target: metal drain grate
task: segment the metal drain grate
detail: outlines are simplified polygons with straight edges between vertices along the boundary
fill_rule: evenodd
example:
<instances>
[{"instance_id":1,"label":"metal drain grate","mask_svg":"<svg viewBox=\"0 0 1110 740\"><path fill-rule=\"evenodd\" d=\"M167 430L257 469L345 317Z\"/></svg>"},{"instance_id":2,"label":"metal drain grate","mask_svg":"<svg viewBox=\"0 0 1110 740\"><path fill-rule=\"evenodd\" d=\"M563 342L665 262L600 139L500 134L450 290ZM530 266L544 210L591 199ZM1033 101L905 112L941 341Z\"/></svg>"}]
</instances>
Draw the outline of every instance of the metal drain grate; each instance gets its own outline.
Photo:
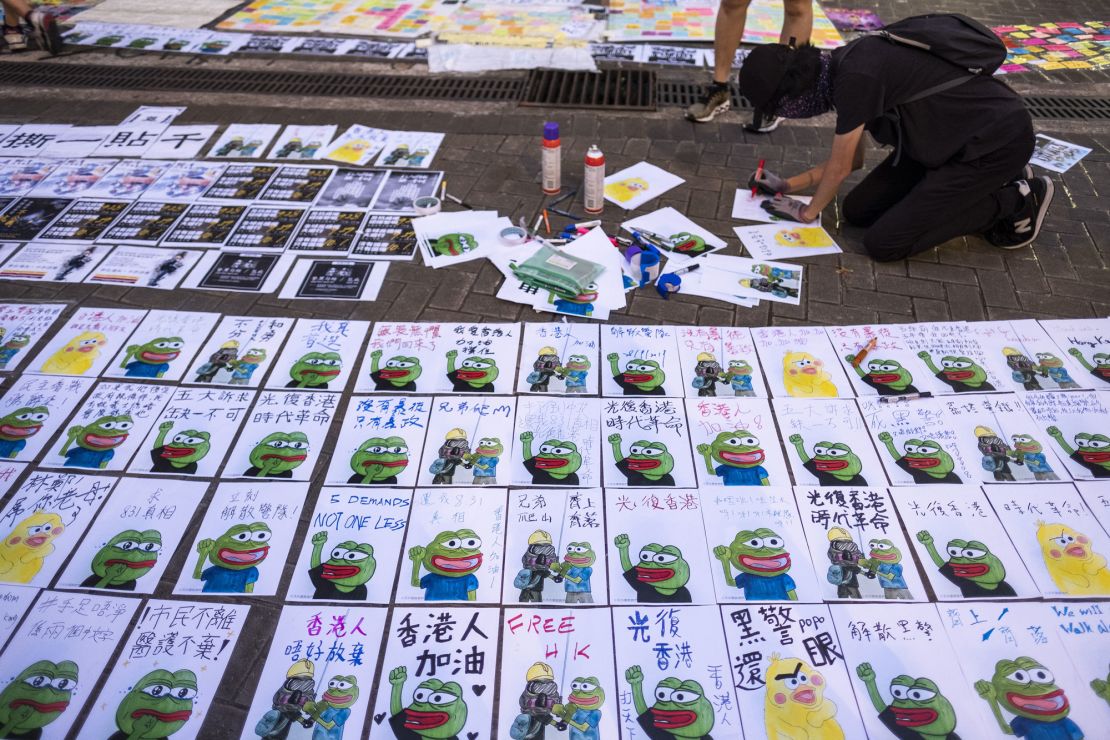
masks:
<instances>
[{"instance_id":1,"label":"metal drain grate","mask_svg":"<svg viewBox=\"0 0 1110 740\"><path fill-rule=\"evenodd\" d=\"M126 67L111 65L0 62L0 85L11 87L20 85L50 87L106 88L118 90L132 90L277 94L294 96L336 97L411 98L497 102L516 101L520 95L523 78L493 77L464 78L390 75L331 74L272 71L232 70L197 66L169 68L165 67Z\"/></svg>"},{"instance_id":2,"label":"metal drain grate","mask_svg":"<svg viewBox=\"0 0 1110 740\"><path fill-rule=\"evenodd\" d=\"M524 106L592 109L652 111L656 109L656 75L654 71L640 70L608 69L599 73L550 70L534 70L529 73L520 104Z\"/></svg>"},{"instance_id":3,"label":"metal drain grate","mask_svg":"<svg viewBox=\"0 0 1110 740\"><path fill-rule=\"evenodd\" d=\"M1110 120L1110 99L1089 97L1071 97L1028 95L1023 99L1033 118L1063 120Z\"/></svg>"},{"instance_id":4,"label":"metal drain grate","mask_svg":"<svg viewBox=\"0 0 1110 740\"><path fill-rule=\"evenodd\" d=\"M659 81L657 88L657 100L660 107L676 106L685 108L697 102L703 96L705 89L703 85L688 82L666 81ZM747 99L740 96L733 85L731 89L731 100L733 109L752 109Z\"/></svg>"}]
</instances>

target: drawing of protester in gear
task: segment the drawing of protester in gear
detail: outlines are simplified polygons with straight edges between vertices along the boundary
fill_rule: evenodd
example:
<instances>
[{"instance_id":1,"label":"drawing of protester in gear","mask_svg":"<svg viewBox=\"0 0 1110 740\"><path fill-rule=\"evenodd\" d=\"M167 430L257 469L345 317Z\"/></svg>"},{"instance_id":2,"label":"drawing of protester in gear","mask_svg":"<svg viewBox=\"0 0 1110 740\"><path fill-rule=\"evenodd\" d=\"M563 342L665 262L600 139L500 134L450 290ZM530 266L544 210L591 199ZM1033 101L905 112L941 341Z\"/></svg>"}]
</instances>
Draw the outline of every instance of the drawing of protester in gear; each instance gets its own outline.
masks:
<instances>
[{"instance_id":1,"label":"drawing of protester in gear","mask_svg":"<svg viewBox=\"0 0 1110 740\"><path fill-rule=\"evenodd\" d=\"M518 699L521 712L516 718L510 728L509 735L513 740L545 740L547 726L552 726L561 731L565 731L569 725L562 719L562 701L552 668L546 663L536 662L526 672L526 684Z\"/></svg>"},{"instance_id":2,"label":"drawing of protester in gear","mask_svg":"<svg viewBox=\"0 0 1110 740\"><path fill-rule=\"evenodd\" d=\"M716 397L716 385L723 380L722 375L723 370L712 353L703 352L696 355L695 376L691 383L692 387L698 390L698 397Z\"/></svg>"},{"instance_id":3,"label":"drawing of protester in gear","mask_svg":"<svg viewBox=\"0 0 1110 740\"><path fill-rule=\"evenodd\" d=\"M465 431L460 428L454 428L445 434L445 440L438 450L438 457L431 465L428 472L432 473L434 477L432 483L438 485L452 485L455 472L460 465L469 470L471 466L466 459L470 449Z\"/></svg>"},{"instance_id":4,"label":"drawing of protester in gear","mask_svg":"<svg viewBox=\"0 0 1110 740\"><path fill-rule=\"evenodd\" d=\"M550 533L543 530L537 530L529 536L527 548L522 557L522 567L514 580L514 587L520 588L519 602L541 602L545 579L549 578L556 583L561 583L564 579L557 571L559 564L558 552L554 546Z\"/></svg>"},{"instance_id":5,"label":"drawing of protester in gear","mask_svg":"<svg viewBox=\"0 0 1110 740\"><path fill-rule=\"evenodd\" d=\"M561 361L554 347L547 346L540 349L537 358L533 364L533 370L525 379L531 384L529 392L546 393L549 389L549 383L552 377L556 377L561 380L565 377L561 372Z\"/></svg>"}]
</instances>

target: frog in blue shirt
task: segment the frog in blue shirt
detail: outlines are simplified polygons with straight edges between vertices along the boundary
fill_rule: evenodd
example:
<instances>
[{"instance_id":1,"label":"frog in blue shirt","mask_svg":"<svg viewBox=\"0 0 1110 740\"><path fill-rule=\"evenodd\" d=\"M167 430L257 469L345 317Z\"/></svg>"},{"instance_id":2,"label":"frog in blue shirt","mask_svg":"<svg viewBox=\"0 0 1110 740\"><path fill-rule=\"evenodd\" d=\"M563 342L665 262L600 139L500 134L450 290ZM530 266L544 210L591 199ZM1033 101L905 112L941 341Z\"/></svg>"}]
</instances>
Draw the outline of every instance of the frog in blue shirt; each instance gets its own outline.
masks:
<instances>
[{"instance_id":1,"label":"frog in blue shirt","mask_svg":"<svg viewBox=\"0 0 1110 740\"><path fill-rule=\"evenodd\" d=\"M412 562L411 587L424 589L424 601L458 600L463 601L474 601L479 583L475 573L482 566L481 540L472 529L461 529L456 531L445 531L438 534L427 547L415 546L409 549L409 557ZM421 566L429 572L420 577Z\"/></svg>"},{"instance_id":2,"label":"frog in blue shirt","mask_svg":"<svg viewBox=\"0 0 1110 740\"><path fill-rule=\"evenodd\" d=\"M770 485L769 475L761 463L765 461L765 453L761 447L759 439L746 430L720 432L711 444L697 444L697 452L703 456L707 473L721 478L724 485ZM720 464L714 466L714 461Z\"/></svg>"},{"instance_id":3,"label":"frog in blue shirt","mask_svg":"<svg viewBox=\"0 0 1110 740\"><path fill-rule=\"evenodd\" d=\"M744 593L745 599L750 601L771 600L797 600L794 581L788 574L792 564L790 554L785 548L783 538L769 528L761 527L753 530L740 530L729 547L716 546L713 551L714 556L720 561L724 572L725 583L730 586L734 585ZM733 566L737 571L737 576L732 576Z\"/></svg>"},{"instance_id":4,"label":"frog in blue shirt","mask_svg":"<svg viewBox=\"0 0 1110 740\"><path fill-rule=\"evenodd\" d=\"M1082 740L1085 736L1080 727L1068 717L1071 707L1064 691L1056 685L1055 678L1050 670L1031 657L1023 656L1013 659L1004 659L997 662L991 681L980 680L975 682L974 687L979 696L988 703L1002 733L1032 740ZM1003 709L1015 716L1008 724L1005 720Z\"/></svg>"}]
</instances>

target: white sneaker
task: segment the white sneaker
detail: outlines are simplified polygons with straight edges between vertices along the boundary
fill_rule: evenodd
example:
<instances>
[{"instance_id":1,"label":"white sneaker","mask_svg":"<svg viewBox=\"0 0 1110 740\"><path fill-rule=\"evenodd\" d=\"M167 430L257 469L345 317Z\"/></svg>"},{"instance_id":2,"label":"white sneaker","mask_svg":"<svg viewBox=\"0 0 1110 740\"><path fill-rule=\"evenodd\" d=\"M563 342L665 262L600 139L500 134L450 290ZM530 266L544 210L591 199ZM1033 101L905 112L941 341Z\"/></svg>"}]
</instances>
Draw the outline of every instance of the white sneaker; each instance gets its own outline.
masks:
<instances>
[{"instance_id":1,"label":"white sneaker","mask_svg":"<svg viewBox=\"0 0 1110 740\"><path fill-rule=\"evenodd\" d=\"M5 25L3 27L3 39L9 52L14 52L26 50L28 45L26 36L21 27L17 26L13 27Z\"/></svg>"}]
</instances>

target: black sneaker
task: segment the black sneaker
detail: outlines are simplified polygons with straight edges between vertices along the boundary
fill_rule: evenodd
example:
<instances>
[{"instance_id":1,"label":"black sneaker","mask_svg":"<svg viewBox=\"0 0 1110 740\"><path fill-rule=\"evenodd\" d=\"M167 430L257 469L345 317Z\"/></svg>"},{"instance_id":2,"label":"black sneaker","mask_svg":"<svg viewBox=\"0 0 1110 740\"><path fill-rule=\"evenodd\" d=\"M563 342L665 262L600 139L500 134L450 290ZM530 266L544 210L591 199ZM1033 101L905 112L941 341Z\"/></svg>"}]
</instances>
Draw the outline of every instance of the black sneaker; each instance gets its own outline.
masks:
<instances>
[{"instance_id":1,"label":"black sneaker","mask_svg":"<svg viewBox=\"0 0 1110 740\"><path fill-rule=\"evenodd\" d=\"M987 236L988 241L995 246L1006 249L1017 249L1031 244L1038 235L1054 194L1054 187L1050 177L1043 176L1031 179L1018 181L1007 187L1016 187L1024 201L1015 215L1002 221L994 227Z\"/></svg>"},{"instance_id":2,"label":"black sneaker","mask_svg":"<svg viewBox=\"0 0 1110 740\"><path fill-rule=\"evenodd\" d=\"M711 84L701 99L687 108L686 113L687 119L697 122L708 122L729 110L731 106L731 92L728 85Z\"/></svg>"},{"instance_id":3,"label":"black sneaker","mask_svg":"<svg viewBox=\"0 0 1110 740\"><path fill-rule=\"evenodd\" d=\"M27 17L27 21L32 29L39 48L53 55L57 55L62 49L64 44L56 22L51 14L41 9L35 8Z\"/></svg>"},{"instance_id":4,"label":"black sneaker","mask_svg":"<svg viewBox=\"0 0 1110 740\"><path fill-rule=\"evenodd\" d=\"M782 117L771 115L770 116L757 109L753 113L753 117L752 122L744 126L744 130L753 133L769 133L777 129L784 119Z\"/></svg>"},{"instance_id":5,"label":"black sneaker","mask_svg":"<svg viewBox=\"0 0 1110 740\"><path fill-rule=\"evenodd\" d=\"M1030 181L1034 179L1034 171L1031 165L1027 164L1022 169L1020 173L1015 177L1009 180L1007 184L1015 184L1021 180Z\"/></svg>"}]
</instances>

